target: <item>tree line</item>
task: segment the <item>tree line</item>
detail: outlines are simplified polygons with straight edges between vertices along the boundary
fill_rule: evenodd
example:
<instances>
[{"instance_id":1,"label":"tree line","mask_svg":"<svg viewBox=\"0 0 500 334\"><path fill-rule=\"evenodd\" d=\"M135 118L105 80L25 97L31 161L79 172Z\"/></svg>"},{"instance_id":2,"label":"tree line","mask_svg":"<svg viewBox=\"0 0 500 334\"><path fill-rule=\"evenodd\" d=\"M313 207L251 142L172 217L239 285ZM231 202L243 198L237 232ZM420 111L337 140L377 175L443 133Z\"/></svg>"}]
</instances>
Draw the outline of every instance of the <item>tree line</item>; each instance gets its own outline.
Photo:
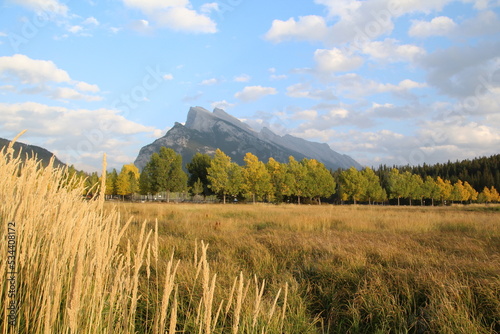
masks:
<instances>
[{"instance_id":1,"label":"tree line","mask_svg":"<svg viewBox=\"0 0 500 334\"><path fill-rule=\"evenodd\" d=\"M197 196L216 195L222 202L247 200L253 202L261 201L274 203L291 202L297 203L312 202L319 203L323 200L340 203L351 202L355 204L361 202L371 203L416 204L445 204L454 202L465 203L477 202L482 203L500 202L500 195L493 184L477 189L470 182L455 177L453 182L445 177L429 175L430 169L421 169L429 173L423 177L416 167L413 173L408 167L394 168L381 167L377 170L367 167L359 171L353 167L346 170L330 171L321 163L316 160L304 158L299 162L291 156L286 164L271 158L265 163L251 153L246 153L242 167L232 161L230 157L218 149L212 157L206 154L197 153L186 166L187 174L182 167L182 157L170 148L162 147L159 152L152 155L150 160L141 172L132 164L123 166L119 174L115 169L107 174L106 191L107 196L155 195L159 193L166 193L166 200L170 201L170 194L182 192Z\"/></svg>"}]
</instances>

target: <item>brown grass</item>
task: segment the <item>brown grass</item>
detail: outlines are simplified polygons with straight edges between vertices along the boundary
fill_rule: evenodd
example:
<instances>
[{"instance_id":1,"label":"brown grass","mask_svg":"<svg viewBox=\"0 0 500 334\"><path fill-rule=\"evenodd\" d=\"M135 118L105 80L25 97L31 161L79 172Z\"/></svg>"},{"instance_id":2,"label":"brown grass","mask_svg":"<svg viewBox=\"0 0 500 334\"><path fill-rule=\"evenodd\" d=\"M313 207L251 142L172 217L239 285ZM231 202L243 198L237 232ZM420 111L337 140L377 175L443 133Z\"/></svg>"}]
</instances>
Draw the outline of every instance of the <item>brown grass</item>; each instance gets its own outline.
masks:
<instances>
[{"instance_id":1,"label":"brown grass","mask_svg":"<svg viewBox=\"0 0 500 334\"><path fill-rule=\"evenodd\" d=\"M116 207L126 217L132 216L139 221L158 218L159 244L174 248L179 259L189 258L196 239L211 243L207 251L208 261L218 272L218 284L229 291L234 284L231 279L241 270L248 276L253 275L265 279L267 288L277 292L285 284L290 284L288 314L284 325L287 333L316 332L343 333L347 332L474 333L494 333L500 331L500 213L497 206L409 207L360 206L232 205L206 205L143 203L107 203L107 207ZM259 297L260 289L255 284L255 295ZM134 226L128 231L134 233ZM306 325L317 323L312 327Z\"/></svg>"}]
</instances>

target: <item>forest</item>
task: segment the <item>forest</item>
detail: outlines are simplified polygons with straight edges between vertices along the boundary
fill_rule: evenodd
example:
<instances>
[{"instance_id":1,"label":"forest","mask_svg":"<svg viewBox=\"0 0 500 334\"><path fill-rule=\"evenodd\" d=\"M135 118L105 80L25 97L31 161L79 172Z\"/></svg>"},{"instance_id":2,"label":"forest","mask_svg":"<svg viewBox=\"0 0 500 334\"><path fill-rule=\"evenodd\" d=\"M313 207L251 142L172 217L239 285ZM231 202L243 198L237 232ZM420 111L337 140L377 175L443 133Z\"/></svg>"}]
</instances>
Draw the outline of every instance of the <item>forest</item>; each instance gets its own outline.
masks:
<instances>
[{"instance_id":1,"label":"forest","mask_svg":"<svg viewBox=\"0 0 500 334\"><path fill-rule=\"evenodd\" d=\"M162 200L169 202L172 194L183 194L182 199L189 200L195 197L204 199L215 197L223 203L230 202L308 203L332 203L341 204L354 203L406 205L447 205L453 203L491 203L500 201L498 190L500 186L500 155L434 165L391 167L380 165L376 170L369 167L359 170L353 169L330 171L321 163L313 159L305 159L298 161L291 157L287 163L281 163L271 158L266 164L251 153L246 154L243 167L233 162L230 157L220 150L216 151L213 157L206 154L197 153L184 169L181 156L171 149L163 147L159 153L154 153L141 173L134 164L124 165L119 173L115 168L107 173L106 190L106 197L132 200L143 199L158 199L157 194L163 194ZM97 173L87 175L70 167L69 174L87 178L86 195L91 196L95 191L100 179Z\"/></svg>"}]
</instances>

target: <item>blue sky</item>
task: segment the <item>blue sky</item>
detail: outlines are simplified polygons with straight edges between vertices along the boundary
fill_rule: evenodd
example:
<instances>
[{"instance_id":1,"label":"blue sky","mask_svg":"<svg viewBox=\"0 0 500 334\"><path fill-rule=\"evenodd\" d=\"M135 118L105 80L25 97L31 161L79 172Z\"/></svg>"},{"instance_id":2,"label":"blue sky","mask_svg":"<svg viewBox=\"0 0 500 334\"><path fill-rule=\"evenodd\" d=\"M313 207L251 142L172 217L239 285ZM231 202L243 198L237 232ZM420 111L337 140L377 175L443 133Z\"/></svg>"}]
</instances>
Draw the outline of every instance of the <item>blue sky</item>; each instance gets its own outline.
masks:
<instances>
[{"instance_id":1,"label":"blue sky","mask_svg":"<svg viewBox=\"0 0 500 334\"><path fill-rule=\"evenodd\" d=\"M339 0L264 1L260 0L110 0L106 1L8 0L0 2L0 137L12 138L23 129L29 129L20 141L48 148L64 161L88 171L99 170L102 153L107 152L109 166L118 168L133 161L141 147L164 135L175 122L184 122L190 106L219 107L258 130L265 125L278 134L287 133L310 140L328 143L336 151L350 155L364 165L436 163L500 153L500 0L379 0L361 1Z\"/></svg>"}]
</instances>

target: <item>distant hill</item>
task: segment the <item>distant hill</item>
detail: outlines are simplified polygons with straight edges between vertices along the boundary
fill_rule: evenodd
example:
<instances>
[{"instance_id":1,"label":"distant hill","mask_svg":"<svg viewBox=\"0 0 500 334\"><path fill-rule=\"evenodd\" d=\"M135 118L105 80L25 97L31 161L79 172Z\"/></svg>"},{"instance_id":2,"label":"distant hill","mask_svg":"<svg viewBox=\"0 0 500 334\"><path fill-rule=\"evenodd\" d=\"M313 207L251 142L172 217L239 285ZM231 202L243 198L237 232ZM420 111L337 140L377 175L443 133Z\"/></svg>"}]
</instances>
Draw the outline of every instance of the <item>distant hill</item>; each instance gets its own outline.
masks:
<instances>
[{"instance_id":1,"label":"distant hill","mask_svg":"<svg viewBox=\"0 0 500 334\"><path fill-rule=\"evenodd\" d=\"M182 155L184 165L190 162L195 153L199 152L212 155L216 149L220 149L240 165L244 164L243 158L247 152L254 154L262 161L266 162L271 157L280 162L288 162L289 155L298 160L305 158L314 159L323 163L328 169L349 168L353 166L361 170L361 165L353 159L347 155L340 154L332 150L328 144L312 142L289 135L280 136L265 128L258 132L236 118L217 108L212 112L200 107L192 107L189 111L185 125L177 123L167 132L165 136L156 140L152 143L143 147L135 161L135 165L140 169L144 168L153 153L158 152L162 146L172 149Z\"/></svg>"},{"instance_id":2,"label":"distant hill","mask_svg":"<svg viewBox=\"0 0 500 334\"><path fill-rule=\"evenodd\" d=\"M36 155L39 160L41 160L43 165L46 166L49 164L50 160L54 155L54 154L47 150L43 148L38 146L25 144L20 142L15 142L13 146L14 150L14 155L17 156L22 149L21 157L23 161L26 159L26 154L30 158ZM11 141L6 139L0 138L0 149L2 149L10 144ZM62 167L66 165L55 156L54 165L57 167Z\"/></svg>"}]
</instances>

